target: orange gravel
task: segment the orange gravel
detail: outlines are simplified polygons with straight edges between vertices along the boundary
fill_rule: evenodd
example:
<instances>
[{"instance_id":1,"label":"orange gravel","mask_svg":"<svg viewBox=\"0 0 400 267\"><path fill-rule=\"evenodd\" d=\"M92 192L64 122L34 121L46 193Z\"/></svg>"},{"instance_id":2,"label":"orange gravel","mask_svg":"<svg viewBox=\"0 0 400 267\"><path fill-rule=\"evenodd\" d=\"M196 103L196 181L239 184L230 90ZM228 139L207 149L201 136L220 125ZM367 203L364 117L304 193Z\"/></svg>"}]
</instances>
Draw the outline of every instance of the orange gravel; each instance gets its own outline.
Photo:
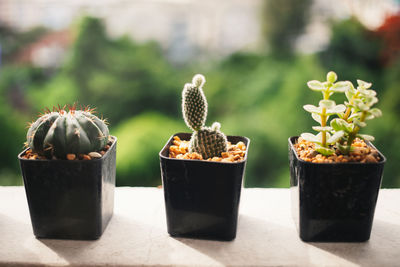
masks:
<instances>
[{"instance_id":1,"label":"orange gravel","mask_svg":"<svg viewBox=\"0 0 400 267\"><path fill-rule=\"evenodd\" d=\"M348 162L375 163L381 161L381 159L377 150L373 148L368 146L362 139L356 138L351 146L354 146L354 151L349 152L349 155L342 155L338 149L336 149L336 153L330 156L324 156L320 154L314 150L315 144L311 142L305 140L299 137L297 143L293 145L299 157L303 160L308 162L319 163L331 163L338 162L343 163Z\"/></svg>"},{"instance_id":2,"label":"orange gravel","mask_svg":"<svg viewBox=\"0 0 400 267\"><path fill-rule=\"evenodd\" d=\"M173 144L169 148L169 158L186 159L191 159L204 160L202 156L196 152L192 153L189 153L189 141L181 140L178 136L174 136ZM243 142L239 142L233 146L229 141L228 143L228 151L221 154L221 157L216 157L204 159L208 161L225 162L238 162L244 160L246 150L246 146Z\"/></svg>"},{"instance_id":3,"label":"orange gravel","mask_svg":"<svg viewBox=\"0 0 400 267\"><path fill-rule=\"evenodd\" d=\"M49 159L44 156L40 155L30 149L28 149L22 156L23 159L35 160L38 159L43 160L47 160ZM92 157L87 154L67 154L65 159L70 160L90 160L94 157ZM100 151L97 152L102 156L108 151L114 141L115 140L110 140L106 146ZM56 160L60 159L53 156L52 160Z\"/></svg>"}]
</instances>

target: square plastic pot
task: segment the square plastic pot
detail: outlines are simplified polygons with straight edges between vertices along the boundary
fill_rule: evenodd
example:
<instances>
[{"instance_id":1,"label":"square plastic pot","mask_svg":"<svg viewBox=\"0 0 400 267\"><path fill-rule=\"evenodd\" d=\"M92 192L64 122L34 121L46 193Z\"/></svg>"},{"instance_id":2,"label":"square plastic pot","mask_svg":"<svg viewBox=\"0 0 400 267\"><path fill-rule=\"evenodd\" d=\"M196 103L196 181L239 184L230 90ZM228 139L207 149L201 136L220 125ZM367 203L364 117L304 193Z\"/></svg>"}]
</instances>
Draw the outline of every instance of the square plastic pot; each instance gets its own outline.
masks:
<instances>
[{"instance_id":1,"label":"square plastic pot","mask_svg":"<svg viewBox=\"0 0 400 267\"><path fill-rule=\"evenodd\" d=\"M66 160L30 160L22 158L26 150L18 155L26 193L34 235L38 238L45 238L91 240L98 239L105 229L113 214L116 165L116 148L117 140L114 136L114 141L109 150L99 159L70 161Z\"/></svg>"},{"instance_id":2,"label":"square plastic pot","mask_svg":"<svg viewBox=\"0 0 400 267\"><path fill-rule=\"evenodd\" d=\"M300 237L303 241L326 242L361 242L369 240L373 221L374 213L383 174L384 164L386 160L383 154L379 153L382 160L377 163L360 163L356 162L346 163L312 163L301 160L295 150L294 145L298 137L290 137L289 142L290 181L292 202L292 213L298 229ZM372 144L368 143L371 147L375 148Z\"/></svg>"},{"instance_id":3,"label":"square plastic pot","mask_svg":"<svg viewBox=\"0 0 400 267\"><path fill-rule=\"evenodd\" d=\"M161 151L159 155L164 193L168 232L171 236L230 241L236 237L239 204L248 151L250 141L247 137L231 136L227 136L228 140L234 144L240 141L244 142L247 148L244 160L240 162L228 163L194 160L188 160L169 158L169 148L173 141L174 134ZM178 133L177 136L182 140L190 140L191 133Z\"/></svg>"}]
</instances>

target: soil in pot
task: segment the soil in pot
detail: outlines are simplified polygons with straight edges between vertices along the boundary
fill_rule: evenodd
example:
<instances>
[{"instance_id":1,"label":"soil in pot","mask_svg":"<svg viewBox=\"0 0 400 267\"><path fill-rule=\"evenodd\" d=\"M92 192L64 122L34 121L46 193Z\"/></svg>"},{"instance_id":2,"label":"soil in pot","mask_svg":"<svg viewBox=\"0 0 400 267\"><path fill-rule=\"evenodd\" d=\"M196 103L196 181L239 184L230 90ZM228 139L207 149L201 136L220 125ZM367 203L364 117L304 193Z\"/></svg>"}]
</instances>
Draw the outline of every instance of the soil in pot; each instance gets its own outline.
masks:
<instances>
[{"instance_id":1,"label":"soil in pot","mask_svg":"<svg viewBox=\"0 0 400 267\"><path fill-rule=\"evenodd\" d=\"M375 208L382 177L385 157L370 144L359 140L355 140L356 149L347 156L339 154L327 157L313 153L313 145L301 140L297 141L297 137L291 137L289 141L289 154L291 178L292 210L294 218L298 227L300 237L303 241L326 242L360 242L368 240L370 236Z\"/></svg>"},{"instance_id":2,"label":"soil in pot","mask_svg":"<svg viewBox=\"0 0 400 267\"><path fill-rule=\"evenodd\" d=\"M19 157L30 213L33 230L36 237L41 238L75 239L90 240L100 238L113 214L114 198L116 154L116 145L117 141L114 136L112 141L104 150L84 155L75 155L74 159L66 157L66 159L48 159L40 157L28 149L22 152Z\"/></svg>"},{"instance_id":3,"label":"soil in pot","mask_svg":"<svg viewBox=\"0 0 400 267\"><path fill-rule=\"evenodd\" d=\"M300 137L299 137L297 141L294 146L299 157L303 160L307 162L318 163L344 163L349 162L372 163L376 163L382 160L382 158L377 150L373 147L367 145L363 139L356 138L351 146L355 148L347 155L343 155L337 148L334 154L329 156L325 156L315 151L315 144L311 142L307 141Z\"/></svg>"},{"instance_id":4,"label":"soil in pot","mask_svg":"<svg viewBox=\"0 0 400 267\"><path fill-rule=\"evenodd\" d=\"M240 141L236 144L232 144L232 143L228 141L228 152L222 152L221 157L216 157L205 159L199 154L195 152L191 153L189 151L189 141L181 140L178 136L174 136L173 144L169 148L169 158L186 159L205 160L209 161L222 162L239 162L244 160L246 152L246 146L244 142Z\"/></svg>"},{"instance_id":5,"label":"soil in pot","mask_svg":"<svg viewBox=\"0 0 400 267\"><path fill-rule=\"evenodd\" d=\"M190 138L191 134L187 133L180 133L171 137L160 153L160 160L166 210L168 231L171 236L230 241L236 237L239 202L248 151L249 141L246 137L231 136L227 137L232 146L229 154L224 157L207 160L199 160L198 156L187 153L187 143ZM224 158L228 161L234 151L242 151L239 146L246 149L242 161L223 162ZM170 154L170 150L171 151L177 154ZM194 157L197 159L189 159Z\"/></svg>"}]
</instances>

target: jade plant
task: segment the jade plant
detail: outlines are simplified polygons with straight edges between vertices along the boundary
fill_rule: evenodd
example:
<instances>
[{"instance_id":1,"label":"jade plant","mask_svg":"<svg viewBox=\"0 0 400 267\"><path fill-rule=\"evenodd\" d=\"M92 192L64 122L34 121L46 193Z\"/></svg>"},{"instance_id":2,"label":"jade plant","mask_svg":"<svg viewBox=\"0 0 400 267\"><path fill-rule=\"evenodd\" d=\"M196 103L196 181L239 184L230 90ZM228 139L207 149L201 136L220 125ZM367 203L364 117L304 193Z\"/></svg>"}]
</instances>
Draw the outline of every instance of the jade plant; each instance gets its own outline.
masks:
<instances>
[{"instance_id":1,"label":"jade plant","mask_svg":"<svg viewBox=\"0 0 400 267\"><path fill-rule=\"evenodd\" d=\"M185 84L182 94L182 107L183 117L186 124L193 132L189 144L189 152L191 153L195 152L200 154L205 159L221 156L221 153L227 151L227 138L220 130L221 124L215 121L210 128L205 126L207 115L208 104L202 88L205 82L204 75L198 74L193 77L192 82Z\"/></svg>"},{"instance_id":2,"label":"jade plant","mask_svg":"<svg viewBox=\"0 0 400 267\"><path fill-rule=\"evenodd\" d=\"M352 150L352 144L356 137L369 141L373 140L372 136L359 133L360 129L367 125L365 121L381 116L381 110L371 107L378 102L375 91L370 88L372 84L357 79L358 86L356 90L350 81L337 81L337 74L331 70L327 75L326 81L322 82L314 80L308 82L307 84L310 89L314 91L318 91L322 93L323 99L319 102L319 106L310 105L306 105L302 108L311 113L313 119L321 125L312 127L314 130L320 132L316 135L305 133L301 134L302 139L315 143L315 150L322 155L328 156L335 153L335 148L339 149L342 154L349 154ZM329 97L335 93L345 93L347 100L344 104L336 105L335 101L331 100ZM328 127L328 121L331 116L338 116L331 120Z\"/></svg>"},{"instance_id":3,"label":"jade plant","mask_svg":"<svg viewBox=\"0 0 400 267\"><path fill-rule=\"evenodd\" d=\"M26 144L34 152L42 156L49 158L54 156L60 159L65 159L67 154L85 154L94 151L98 151L104 148L107 144L109 137L109 131L105 121L92 114L94 109L86 108L77 111L75 105L67 109L64 107L53 108L53 112L47 109L45 113L32 123L27 133L27 140Z\"/></svg>"}]
</instances>

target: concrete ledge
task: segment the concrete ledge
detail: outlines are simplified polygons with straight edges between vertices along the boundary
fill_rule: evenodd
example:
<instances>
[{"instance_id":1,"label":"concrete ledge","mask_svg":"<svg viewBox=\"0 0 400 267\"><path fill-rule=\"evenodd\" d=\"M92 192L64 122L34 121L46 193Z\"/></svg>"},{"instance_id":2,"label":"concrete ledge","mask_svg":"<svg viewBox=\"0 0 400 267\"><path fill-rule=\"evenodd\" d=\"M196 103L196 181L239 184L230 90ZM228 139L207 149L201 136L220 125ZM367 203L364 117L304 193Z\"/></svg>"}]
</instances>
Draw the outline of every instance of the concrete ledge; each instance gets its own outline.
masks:
<instances>
[{"instance_id":1,"label":"concrete ledge","mask_svg":"<svg viewBox=\"0 0 400 267\"><path fill-rule=\"evenodd\" d=\"M245 189L242 194L237 238L231 242L224 242L175 238L170 237L167 233L162 189L150 188L117 188L115 196L115 214L100 240L94 241L72 241L43 239L39 240L33 236L25 193L23 187L0 187L0 265L9 265L94 266L119 265L128 266L307 266L400 266L400 189L390 190L381 190L379 197L370 241L365 243L304 243L299 238L290 214L290 193L288 189Z\"/></svg>"}]
</instances>

